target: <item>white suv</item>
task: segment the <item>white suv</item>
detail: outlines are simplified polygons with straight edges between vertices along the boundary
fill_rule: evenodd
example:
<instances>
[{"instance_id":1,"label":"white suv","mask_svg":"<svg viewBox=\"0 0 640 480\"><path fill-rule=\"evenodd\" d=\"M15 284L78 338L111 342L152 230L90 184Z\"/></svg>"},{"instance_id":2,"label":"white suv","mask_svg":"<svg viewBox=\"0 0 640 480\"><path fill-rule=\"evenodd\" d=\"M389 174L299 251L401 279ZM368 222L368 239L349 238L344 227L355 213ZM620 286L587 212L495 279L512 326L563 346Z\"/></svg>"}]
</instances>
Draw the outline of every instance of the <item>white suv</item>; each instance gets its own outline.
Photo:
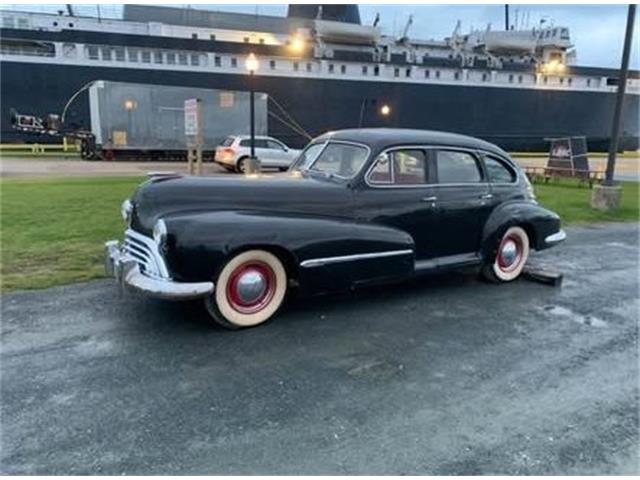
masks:
<instances>
[{"instance_id":1,"label":"white suv","mask_svg":"<svg viewBox=\"0 0 640 480\"><path fill-rule=\"evenodd\" d=\"M259 160L262 167L273 168L277 168L283 171L288 169L291 164L299 155L300 151L288 147L283 143L271 137L263 136L255 136L255 155ZM215 149L215 162L229 170L233 170L239 172L245 172L246 168L246 161L250 157L251 141L249 135L236 135L227 137L223 143Z\"/></svg>"}]
</instances>

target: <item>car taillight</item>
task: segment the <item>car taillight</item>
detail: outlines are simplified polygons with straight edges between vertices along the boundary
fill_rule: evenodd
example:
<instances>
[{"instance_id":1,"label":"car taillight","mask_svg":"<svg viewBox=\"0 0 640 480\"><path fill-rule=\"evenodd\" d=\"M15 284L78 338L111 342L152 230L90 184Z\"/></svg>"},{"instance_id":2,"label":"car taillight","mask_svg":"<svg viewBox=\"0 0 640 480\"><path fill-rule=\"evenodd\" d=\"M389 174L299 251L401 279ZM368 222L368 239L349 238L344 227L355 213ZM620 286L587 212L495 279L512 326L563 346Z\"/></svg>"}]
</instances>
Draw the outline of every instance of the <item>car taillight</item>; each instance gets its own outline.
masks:
<instances>
[{"instance_id":1,"label":"car taillight","mask_svg":"<svg viewBox=\"0 0 640 480\"><path fill-rule=\"evenodd\" d=\"M221 159L228 159L232 158L234 154L234 150L232 148L226 147L221 149L220 148L219 155Z\"/></svg>"}]
</instances>

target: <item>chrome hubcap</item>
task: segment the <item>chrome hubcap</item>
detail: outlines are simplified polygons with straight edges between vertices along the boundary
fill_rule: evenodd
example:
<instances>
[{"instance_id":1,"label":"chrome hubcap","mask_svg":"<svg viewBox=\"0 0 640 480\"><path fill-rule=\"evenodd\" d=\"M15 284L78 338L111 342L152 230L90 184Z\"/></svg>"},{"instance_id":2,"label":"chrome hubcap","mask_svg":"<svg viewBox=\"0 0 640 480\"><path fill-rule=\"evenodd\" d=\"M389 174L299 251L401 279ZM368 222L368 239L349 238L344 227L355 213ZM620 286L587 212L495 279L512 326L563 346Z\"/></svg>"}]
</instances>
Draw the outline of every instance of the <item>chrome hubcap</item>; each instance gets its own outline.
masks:
<instances>
[{"instance_id":1,"label":"chrome hubcap","mask_svg":"<svg viewBox=\"0 0 640 480\"><path fill-rule=\"evenodd\" d=\"M513 240L507 240L502 247L500 254L501 260L501 264L506 267L511 266L516 260L518 256L518 248L516 244Z\"/></svg>"},{"instance_id":2,"label":"chrome hubcap","mask_svg":"<svg viewBox=\"0 0 640 480\"><path fill-rule=\"evenodd\" d=\"M263 274L255 270L251 270L244 273L238 278L236 286L236 291L240 301L246 304L251 304L257 301L264 295L268 284L267 280Z\"/></svg>"}]
</instances>

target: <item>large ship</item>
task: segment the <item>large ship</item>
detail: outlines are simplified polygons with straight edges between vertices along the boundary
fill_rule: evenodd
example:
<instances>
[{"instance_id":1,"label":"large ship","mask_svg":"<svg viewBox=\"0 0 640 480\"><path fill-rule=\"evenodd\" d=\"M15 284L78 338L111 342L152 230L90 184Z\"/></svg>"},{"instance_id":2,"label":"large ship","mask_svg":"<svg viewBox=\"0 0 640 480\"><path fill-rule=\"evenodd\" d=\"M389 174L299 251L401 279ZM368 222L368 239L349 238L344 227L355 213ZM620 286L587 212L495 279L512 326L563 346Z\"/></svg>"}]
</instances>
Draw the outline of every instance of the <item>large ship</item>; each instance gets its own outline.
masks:
<instances>
[{"instance_id":1,"label":"large ship","mask_svg":"<svg viewBox=\"0 0 640 480\"><path fill-rule=\"evenodd\" d=\"M619 72L612 69L577 66L568 27L546 22L532 28L485 29L462 32L458 23L450 37L440 40L410 39L411 19L398 36L383 35L376 19L372 25L362 25L356 5L289 5L287 17L268 16L142 5L124 5L121 20L76 16L71 10L57 14L0 11L1 141L28 141L26 135L11 128L10 108L43 116L65 110L65 124L82 128L90 127L88 96L78 94L95 80L104 80L242 91L250 89L245 60L250 53L256 54L260 66L254 77L256 91L266 92L275 107L269 111L269 134L299 148L311 137L337 128L388 126L453 131L482 138L514 151L547 149L549 137L586 136L590 150L607 149ZM630 73L625 101L621 145L626 149L638 149L640 81L637 70Z\"/></svg>"}]
</instances>

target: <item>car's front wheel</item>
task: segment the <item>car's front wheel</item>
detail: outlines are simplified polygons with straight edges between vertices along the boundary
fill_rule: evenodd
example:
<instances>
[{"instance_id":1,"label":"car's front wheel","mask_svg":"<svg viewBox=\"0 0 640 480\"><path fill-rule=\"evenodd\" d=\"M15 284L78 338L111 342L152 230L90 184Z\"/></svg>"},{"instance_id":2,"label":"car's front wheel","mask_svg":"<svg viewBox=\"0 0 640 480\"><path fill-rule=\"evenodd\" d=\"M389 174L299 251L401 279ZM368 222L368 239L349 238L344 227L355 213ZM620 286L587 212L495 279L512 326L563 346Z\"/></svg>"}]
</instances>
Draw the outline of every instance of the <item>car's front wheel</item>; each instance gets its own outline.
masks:
<instances>
[{"instance_id":1,"label":"car's front wheel","mask_svg":"<svg viewBox=\"0 0 640 480\"><path fill-rule=\"evenodd\" d=\"M250 250L239 254L229 260L220 273L215 284L215 292L204 300L208 312L215 321L224 327L234 329L255 326L265 322L276 313L283 301L287 290L287 274L282 262L273 254L264 250Z\"/></svg>"},{"instance_id":2,"label":"car's front wheel","mask_svg":"<svg viewBox=\"0 0 640 480\"><path fill-rule=\"evenodd\" d=\"M514 280L521 274L529 257L530 249L529 237L524 229L520 227L510 227L504 234L501 240L493 263L484 266L482 272L487 279L496 283L507 282Z\"/></svg>"}]
</instances>

